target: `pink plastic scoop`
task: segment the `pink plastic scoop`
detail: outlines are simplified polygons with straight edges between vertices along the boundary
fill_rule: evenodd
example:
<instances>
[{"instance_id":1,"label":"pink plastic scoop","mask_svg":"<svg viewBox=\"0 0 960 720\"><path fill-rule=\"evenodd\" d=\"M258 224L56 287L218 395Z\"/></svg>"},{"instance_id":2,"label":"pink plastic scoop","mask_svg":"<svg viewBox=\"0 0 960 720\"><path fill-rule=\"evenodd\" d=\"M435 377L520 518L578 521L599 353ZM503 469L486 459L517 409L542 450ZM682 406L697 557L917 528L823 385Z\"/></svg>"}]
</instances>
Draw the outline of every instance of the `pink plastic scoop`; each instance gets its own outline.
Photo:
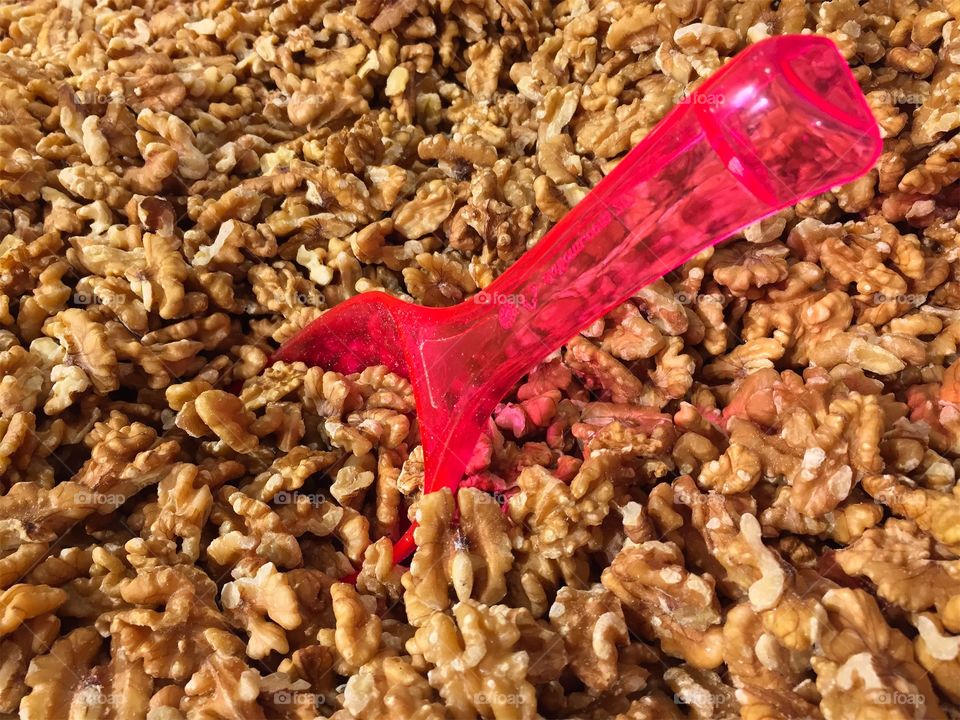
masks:
<instances>
[{"instance_id":1,"label":"pink plastic scoop","mask_svg":"<svg viewBox=\"0 0 960 720\"><path fill-rule=\"evenodd\" d=\"M855 178L871 168L882 149L877 125L855 80L831 40L813 36L781 36L755 44L738 55L677 106L561 222L484 291L452 308L425 308L379 292L364 293L338 305L301 331L278 351L274 360L300 361L343 372L354 372L380 363L409 378L413 385L425 458L425 493L458 485L484 425L497 404L524 375L583 328L704 249L765 216ZM397 562L408 555L414 546L412 526L395 546Z\"/></svg>"}]
</instances>

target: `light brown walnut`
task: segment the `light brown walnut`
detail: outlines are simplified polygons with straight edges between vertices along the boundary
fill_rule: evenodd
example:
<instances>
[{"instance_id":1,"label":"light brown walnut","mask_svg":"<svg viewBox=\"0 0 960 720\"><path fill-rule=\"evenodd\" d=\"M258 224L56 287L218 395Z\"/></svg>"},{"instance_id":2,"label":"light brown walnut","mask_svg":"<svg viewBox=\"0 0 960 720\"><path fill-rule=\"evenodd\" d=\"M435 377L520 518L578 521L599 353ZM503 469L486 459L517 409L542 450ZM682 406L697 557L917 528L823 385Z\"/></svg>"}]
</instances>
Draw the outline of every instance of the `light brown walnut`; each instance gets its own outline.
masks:
<instances>
[{"instance_id":1,"label":"light brown walnut","mask_svg":"<svg viewBox=\"0 0 960 720\"><path fill-rule=\"evenodd\" d=\"M641 620L644 630L658 640L665 653L683 659L698 667L715 669L722 661L721 617L714 589L713 578L708 575L701 576L687 571L682 562L682 553L675 544L649 541L641 544L625 546L602 576L603 585Z\"/></svg>"},{"instance_id":2,"label":"light brown walnut","mask_svg":"<svg viewBox=\"0 0 960 720\"><path fill-rule=\"evenodd\" d=\"M619 600L608 590L599 586L586 590L577 590L568 586L559 591L549 613L550 621L563 638L572 669L584 684L593 691L604 692L618 679L618 647L628 643L628 631Z\"/></svg>"}]
</instances>

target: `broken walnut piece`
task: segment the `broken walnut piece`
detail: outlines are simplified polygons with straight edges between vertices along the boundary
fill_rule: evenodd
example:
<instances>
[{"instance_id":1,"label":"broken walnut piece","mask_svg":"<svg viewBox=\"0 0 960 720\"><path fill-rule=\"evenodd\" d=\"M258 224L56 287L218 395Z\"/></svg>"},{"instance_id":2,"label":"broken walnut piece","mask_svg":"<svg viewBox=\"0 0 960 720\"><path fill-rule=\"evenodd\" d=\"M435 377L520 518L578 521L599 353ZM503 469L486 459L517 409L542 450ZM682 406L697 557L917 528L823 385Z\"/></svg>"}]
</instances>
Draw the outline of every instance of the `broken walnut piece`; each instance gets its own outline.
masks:
<instances>
[{"instance_id":1,"label":"broken walnut piece","mask_svg":"<svg viewBox=\"0 0 960 720\"><path fill-rule=\"evenodd\" d=\"M469 600L453 606L453 617L443 612L435 612L421 625L407 645L407 651L414 656L420 656L433 667L428 674L429 683L438 691L449 711L455 718L502 717L514 720L532 720L536 715L535 688L527 678L531 662L529 654L519 647L522 637L519 625L523 616L529 616L529 611L500 605L488 606Z\"/></svg>"},{"instance_id":2,"label":"broken walnut piece","mask_svg":"<svg viewBox=\"0 0 960 720\"><path fill-rule=\"evenodd\" d=\"M416 718L420 720L443 720L446 716L442 705L432 701L434 691L420 672L412 664L408 658L379 656L361 667L356 673L350 676L343 691L343 702L344 711L333 716L334 720L392 720L396 718Z\"/></svg>"},{"instance_id":3,"label":"broken walnut piece","mask_svg":"<svg viewBox=\"0 0 960 720\"><path fill-rule=\"evenodd\" d=\"M152 677L185 681L199 668L203 661L225 637L230 639L230 646L236 654L243 653L244 643L227 630L228 622L215 603L216 585L203 571L192 566L179 565L141 570L136 577L121 588L121 597L131 608L115 613L109 626L112 639L131 660L142 660L145 671ZM183 638L191 638L185 648Z\"/></svg>"},{"instance_id":4,"label":"broken walnut piece","mask_svg":"<svg viewBox=\"0 0 960 720\"><path fill-rule=\"evenodd\" d=\"M234 581L224 584L220 594L221 604L228 620L248 633L247 654L254 659L264 658L272 652L288 653L289 647L285 631L295 629L303 622L297 597L283 573L278 572L272 562L261 565L253 574L241 565L234 569Z\"/></svg>"},{"instance_id":5,"label":"broken walnut piece","mask_svg":"<svg viewBox=\"0 0 960 720\"><path fill-rule=\"evenodd\" d=\"M852 576L865 576L873 582L880 597L910 612L917 612L936 607L939 618L950 631L960 633L960 560L936 558L933 538L922 533L914 522L891 517L882 527L868 529L850 545L837 551L834 556L843 571Z\"/></svg>"},{"instance_id":6,"label":"broken walnut piece","mask_svg":"<svg viewBox=\"0 0 960 720\"><path fill-rule=\"evenodd\" d=\"M954 703L960 702L960 637L945 630L938 616L932 613L922 613L915 616L912 621L918 632L914 645L918 662L930 672L938 688Z\"/></svg>"},{"instance_id":7,"label":"broken walnut piece","mask_svg":"<svg viewBox=\"0 0 960 720\"><path fill-rule=\"evenodd\" d=\"M716 668L722 661L721 615L712 577L708 575L699 576L686 570L681 550L674 544L654 541L637 544L627 543L602 574L602 582L643 625L646 632L659 640L664 652L703 668Z\"/></svg>"},{"instance_id":8,"label":"broken walnut piece","mask_svg":"<svg viewBox=\"0 0 960 720\"><path fill-rule=\"evenodd\" d=\"M782 559L776 551L767 547L763 541L760 524L740 496L730 497L712 493L702 495L688 475L674 481L674 496L678 502L690 508L693 526L700 533L711 555L726 572L726 577L718 579L729 592L738 592L749 600L755 610L762 611L776 606L788 588L788 575Z\"/></svg>"},{"instance_id":9,"label":"broken walnut piece","mask_svg":"<svg viewBox=\"0 0 960 720\"><path fill-rule=\"evenodd\" d=\"M952 491L932 490L917 486L905 476L887 475L867 475L862 482L864 489L875 499L891 509L894 513L913 520L920 529L930 534L938 542L948 547L955 554L960 554L960 485L955 485Z\"/></svg>"},{"instance_id":10,"label":"broken walnut piece","mask_svg":"<svg viewBox=\"0 0 960 720\"><path fill-rule=\"evenodd\" d=\"M874 599L864 591L842 588L828 591L821 601L827 613L820 632L820 649L811 660L816 676L817 688L822 696L821 707L826 717L837 717L870 709L875 713L885 713L887 717L904 718L914 717L915 708L923 707L923 717L933 720L946 718L926 672L916 661L912 643L899 631L888 625Z\"/></svg>"},{"instance_id":11,"label":"broken walnut piece","mask_svg":"<svg viewBox=\"0 0 960 720\"><path fill-rule=\"evenodd\" d=\"M475 488L463 487L458 492L460 519L458 526L453 524L453 498L447 489L421 497L417 507L419 523L415 533L417 549L411 561L410 570L403 578L408 616L413 625L419 625L420 618L450 606L450 585L461 602L472 597L481 602L493 603L503 598L507 589L507 574L514 564L507 521L494 497Z\"/></svg>"},{"instance_id":12,"label":"broken walnut piece","mask_svg":"<svg viewBox=\"0 0 960 720\"><path fill-rule=\"evenodd\" d=\"M615 595L600 585L587 590L578 590L568 586L560 589L549 613L550 623L563 638L571 668L584 684L593 691L604 692L618 679L618 647L629 643L628 633L620 602Z\"/></svg>"},{"instance_id":13,"label":"broken walnut piece","mask_svg":"<svg viewBox=\"0 0 960 720\"><path fill-rule=\"evenodd\" d=\"M330 589L333 611L336 618L336 629L334 635L334 641L338 656L335 667L339 673L348 676L358 672L360 668L374 658L381 648L382 630L382 622L376 611L376 600L372 597L358 594L352 585L336 582Z\"/></svg>"}]
</instances>

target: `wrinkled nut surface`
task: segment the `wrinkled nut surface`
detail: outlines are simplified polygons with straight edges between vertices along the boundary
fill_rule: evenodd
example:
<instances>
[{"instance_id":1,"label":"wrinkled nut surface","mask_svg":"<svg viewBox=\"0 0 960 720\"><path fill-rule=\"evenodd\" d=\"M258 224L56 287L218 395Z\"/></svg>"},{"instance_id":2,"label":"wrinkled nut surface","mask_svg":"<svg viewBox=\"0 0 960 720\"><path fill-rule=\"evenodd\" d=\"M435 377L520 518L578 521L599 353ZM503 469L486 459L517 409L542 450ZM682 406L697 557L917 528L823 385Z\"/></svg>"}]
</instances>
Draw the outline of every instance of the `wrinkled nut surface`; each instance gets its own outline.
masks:
<instances>
[{"instance_id":1,"label":"wrinkled nut surface","mask_svg":"<svg viewBox=\"0 0 960 720\"><path fill-rule=\"evenodd\" d=\"M960 139L960 6L954 1L661 0L648 3L536 0L115 2L28 0L0 3L0 716L33 720L508 720L534 718L593 720L932 720L956 716L960 705ZM455 305L488 286L579 202L673 106L750 43L785 33L828 36L851 66L885 139L878 166L857 180L767 218L653 283L579 333L503 398L481 435L460 490L424 496L425 459L412 384L384 366L353 371L269 361L277 346L330 308L371 289L434 308ZM418 548L408 566L393 564L394 543L416 518Z\"/></svg>"}]
</instances>

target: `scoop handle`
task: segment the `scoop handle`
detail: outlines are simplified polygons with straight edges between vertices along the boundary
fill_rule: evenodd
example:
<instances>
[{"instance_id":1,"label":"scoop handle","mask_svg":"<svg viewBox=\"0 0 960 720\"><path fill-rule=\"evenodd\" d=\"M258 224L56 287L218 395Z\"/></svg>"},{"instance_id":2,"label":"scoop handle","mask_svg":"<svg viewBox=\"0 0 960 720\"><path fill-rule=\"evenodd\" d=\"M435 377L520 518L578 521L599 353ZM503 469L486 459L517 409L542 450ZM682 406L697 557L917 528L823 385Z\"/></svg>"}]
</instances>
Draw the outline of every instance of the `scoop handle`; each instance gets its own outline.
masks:
<instances>
[{"instance_id":1,"label":"scoop handle","mask_svg":"<svg viewBox=\"0 0 960 720\"><path fill-rule=\"evenodd\" d=\"M521 375L584 327L707 247L717 243L738 230L781 209L856 178L871 168L882 150L879 130L864 97L833 42L817 36L782 36L763 41L744 50L685 99L604 178L547 236L472 301L495 308L502 335L496 343L484 342L491 349L484 364L492 374Z\"/></svg>"},{"instance_id":2,"label":"scoop handle","mask_svg":"<svg viewBox=\"0 0 960 720\"><path fill-rule=\"evenodd\" d=\"M521 377L583 328L707 247L778 210L860 176L874 165L882 148L877 124L846 63L831 40L814 36L781 36L757 43L736 56L684 100L533 248L482 292L457 308L435 337L417 337L411 353L420 372L413 374L427 467L424 491L457 487L483 424L498 402ZM415 546L412 527L395 547L395 557L402 558ZM397 322L400 333L410 324Z\"/></svg>"}]
</instances>

